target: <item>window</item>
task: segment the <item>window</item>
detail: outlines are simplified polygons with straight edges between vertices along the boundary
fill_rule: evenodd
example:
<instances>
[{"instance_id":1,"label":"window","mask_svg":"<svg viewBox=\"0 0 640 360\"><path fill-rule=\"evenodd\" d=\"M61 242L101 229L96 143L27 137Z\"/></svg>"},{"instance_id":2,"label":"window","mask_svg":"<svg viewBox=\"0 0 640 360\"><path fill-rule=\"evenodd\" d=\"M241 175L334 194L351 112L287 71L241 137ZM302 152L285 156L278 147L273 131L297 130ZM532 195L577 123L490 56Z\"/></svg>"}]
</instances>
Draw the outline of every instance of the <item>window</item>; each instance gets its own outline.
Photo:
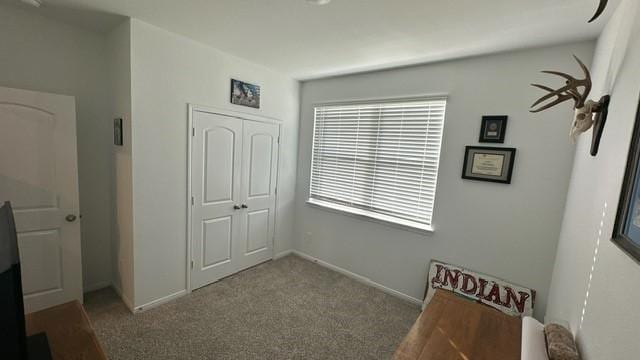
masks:
<instances>
[{"instance_id":1,"label":"window","mask_svg":"<svg viewBox=\"0 0 640 360\"><path fill-rule=\"evenodd\" d=\"M309 203L424 230L432 230L431 226L446 105L445 98L416 101L316 106L312 158Z\"/></svg>"}]
</instances>

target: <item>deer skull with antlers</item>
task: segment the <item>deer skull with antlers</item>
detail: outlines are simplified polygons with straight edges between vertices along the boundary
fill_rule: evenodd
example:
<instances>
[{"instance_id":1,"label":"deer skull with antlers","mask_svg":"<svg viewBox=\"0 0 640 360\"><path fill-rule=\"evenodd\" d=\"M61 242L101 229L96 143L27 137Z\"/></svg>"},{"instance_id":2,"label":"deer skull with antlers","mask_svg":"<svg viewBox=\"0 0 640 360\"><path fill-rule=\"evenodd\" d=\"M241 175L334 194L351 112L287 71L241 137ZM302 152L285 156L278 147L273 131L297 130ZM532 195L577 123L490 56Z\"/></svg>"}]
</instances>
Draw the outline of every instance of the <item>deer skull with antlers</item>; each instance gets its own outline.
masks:
<instances>
[{"instance_id":1,"label":"deer skull with antlers","mask_svg":"<svg viewBox=\"0 0 640 360\"><path fill-rule=\"evenodd\" d=\"M606 114L606 107L608 104L608 95L598 102L588 99L592 86L591 76L587 67L579 58L574 55L574 57L579 64L585 75L584 79L577 79L568 74L556 71L542 71L545 73L560 76L566 80L565 85L557 89L538 84L531 84L535 87L547 91L548 93L535 102L532 106L531 112L536 113L545 110L569 100L573 100L575 112L570 133L571 138L575 141L578 136L590 129L595 123L599 132L597 142L599 144L599 138ZM592 155L595 149L592 146ZM594 137L594 145L597 140ZM597 154L597 143L595 150ZM596 131L594 131L594 136L596 135ZM539 105L540 107L534 108Z\"/></svg>"},{"instance_id":2,"label":"deer skull with antlers","mask_svg":"<svg viewBox=\"0 0 640 360\"><path fill-rule=\"evenodd\" d=\"M546 86L538 84L531 85L548 92L531 106L531 112L536 113L550 108L566 101L573 100L575 104L574 108L575 112L570 133L571 139L575 142L578 136L593 127L593 135L591 147L591 155L595 156L598 151L600 141L606 120L608 111L608 107L610 99L609 95L603 96L598 102L588 99L592 86L591 76L589 70L585 65L575 54L574 57L582 69L585 75L585 79L577 79L568 74L556 71L542 71L545 73L560 76L566 80L565 86L556 89ZM596 12L589 21L589 24L601 16L605 10L609 0L600 0ZM540 104L540 107L533 109Z\"/></svg>"}]
</instances>

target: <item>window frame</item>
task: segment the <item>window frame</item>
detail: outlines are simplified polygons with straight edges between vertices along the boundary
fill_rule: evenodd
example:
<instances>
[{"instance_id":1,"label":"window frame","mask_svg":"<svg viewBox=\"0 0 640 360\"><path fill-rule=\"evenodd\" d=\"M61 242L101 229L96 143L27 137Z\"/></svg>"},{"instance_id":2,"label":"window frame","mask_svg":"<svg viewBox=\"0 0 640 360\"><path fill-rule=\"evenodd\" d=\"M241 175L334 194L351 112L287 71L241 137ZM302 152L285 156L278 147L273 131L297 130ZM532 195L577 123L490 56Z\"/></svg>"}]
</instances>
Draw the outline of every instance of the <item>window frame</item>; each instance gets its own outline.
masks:
<instances>
[{"instance_id":1,"label":"window frame","mask_svg":"<svg viewBox=\"0 0 640 360\"><path fill-rule=\"evenodd\" d=\"M344 101L320 102L312 103L313 119L311 146L311 154L309 162L309 175L306 204L312 207L377 223L419 233L435 233L435 228L434 223L437 198L437 186L440 173L440 163L442 155L444 136L444 131L447 114L446 109L443 119L438 158L438 163L434 185L434 201L432 209L432 220L430 225L359 208L323 200L311 197L311 183L313 176L313 164L315 151L316 129L316 109L322 107L358 105L372 105L402 103L430 101L446 101L445 110L448 103L448 95L430 95L415 97L406 97L375 99L352 100Z\"/></svg>"}]
</instances>

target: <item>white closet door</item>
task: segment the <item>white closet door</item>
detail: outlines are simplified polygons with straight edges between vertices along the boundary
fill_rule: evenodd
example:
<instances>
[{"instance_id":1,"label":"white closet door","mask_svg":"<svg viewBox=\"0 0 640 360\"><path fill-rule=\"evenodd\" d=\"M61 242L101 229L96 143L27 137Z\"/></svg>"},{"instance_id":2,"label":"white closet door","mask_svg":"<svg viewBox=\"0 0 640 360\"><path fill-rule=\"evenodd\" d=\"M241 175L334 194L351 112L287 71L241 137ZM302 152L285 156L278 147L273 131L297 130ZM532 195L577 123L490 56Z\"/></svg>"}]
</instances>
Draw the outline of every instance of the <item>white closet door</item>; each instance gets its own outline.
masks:
<instances>
[{"instance_id":1,"label":"white closet door","mask_svg":"<svg viewBox=\"0 0 640 360\"><path fill-rule=\"evenodd\" d=\"M11 201L15 216L18 236L25 310L31 312L73 300L82 301L82 275L77 167L75 101L73 97L6 88L0 88L0 202Z\"/></svg>"},{"instance_id":2,"label":"white closet door","mask_svg":"<svg viewBox=\"0 0 640 360\"><path fill-rule=\"evenodd\" d=\"M246 120L195 110L192 115L194 131L192 143L191 174L193 200L191 226L192 265L191 288L196 289L249 267L273 258L273 240L274 234L279 125Z\"/></svg>"},{"instance_id":3,"label":"white closet door","mask_svg":"<svg viewBox=\"0 0 640 360\"><path fill-rule=\"evenodd\" d=\"M275 218L276 184L277 178L278 145L279 125L246 120L244 124L243 135L242 188L241 196L243 216L241 220L242 231L240 232L242 245L241 268L252 267L273 257L273 245Z\"/></svg>"},{"instance_id":4,"label":"white closet door","mask_svg":"<svg viewBox=\"0 0 640 360\"><path fill-rule=\"evenodd\" d=\"M192 215L192 248L193 264L191 281L193 289L206 285L236 272L239 268L239 235L242 212L240 208L241 200L241 189L240 185L242 152L242 120L209 113L194 111L193 118L194 135L192 145L192 194L193 198Z\"/></svg>"}]
</instances>

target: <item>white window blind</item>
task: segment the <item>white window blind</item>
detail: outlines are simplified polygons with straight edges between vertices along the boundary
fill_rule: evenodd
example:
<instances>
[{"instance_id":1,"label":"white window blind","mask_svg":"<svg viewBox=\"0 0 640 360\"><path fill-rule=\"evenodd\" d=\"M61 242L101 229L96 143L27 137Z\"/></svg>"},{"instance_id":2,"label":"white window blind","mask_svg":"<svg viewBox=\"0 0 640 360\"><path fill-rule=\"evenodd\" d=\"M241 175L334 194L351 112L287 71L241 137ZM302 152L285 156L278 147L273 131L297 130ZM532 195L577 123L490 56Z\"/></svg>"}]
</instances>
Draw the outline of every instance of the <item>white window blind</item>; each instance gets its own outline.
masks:
<instances>
[{"instance_id":1,"label":"white window blind","mask_svg":"<svg viewBox=\"0 0 640 360\"><path fill-rule=\"evenodd\" d=\"M433 99L421 101L394 102L322 106L315 108L315 120L309 202L379 219L419 228L431 230L431 226L446 105L446 99Z\"/></svg>"}]
</instances>

